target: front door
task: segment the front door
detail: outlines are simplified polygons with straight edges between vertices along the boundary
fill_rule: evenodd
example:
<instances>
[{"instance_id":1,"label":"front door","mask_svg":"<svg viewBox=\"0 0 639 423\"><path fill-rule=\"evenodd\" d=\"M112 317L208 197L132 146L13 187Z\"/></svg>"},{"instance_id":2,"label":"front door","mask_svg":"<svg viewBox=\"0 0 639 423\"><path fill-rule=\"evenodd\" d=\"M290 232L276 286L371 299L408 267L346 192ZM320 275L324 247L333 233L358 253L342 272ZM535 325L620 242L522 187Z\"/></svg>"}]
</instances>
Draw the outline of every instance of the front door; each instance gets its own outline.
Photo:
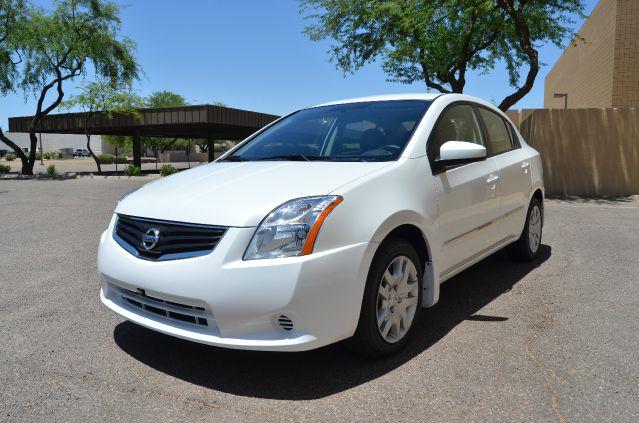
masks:
<instances>
[{"instance_id":1,"label":"front door","mask_svg":"<svg viewBox=\"0 0 639 423\"><path fill-rule=\"evenodd\" d=\"M440 276L444 279L488 249L498 241L498 234L493 223L499 216L500 209L499 198L500 183L499 170L494 159L488 158L487 160L447 169L435 175L435 185L439 215L439 227L442 263ZM446 141L464 141L485 145L478 116L470 104L457 104L446 109L435 126L433 135L429 141L429 157L436 158L439 153L439 149Z\"/></svg>"}]
</instances>

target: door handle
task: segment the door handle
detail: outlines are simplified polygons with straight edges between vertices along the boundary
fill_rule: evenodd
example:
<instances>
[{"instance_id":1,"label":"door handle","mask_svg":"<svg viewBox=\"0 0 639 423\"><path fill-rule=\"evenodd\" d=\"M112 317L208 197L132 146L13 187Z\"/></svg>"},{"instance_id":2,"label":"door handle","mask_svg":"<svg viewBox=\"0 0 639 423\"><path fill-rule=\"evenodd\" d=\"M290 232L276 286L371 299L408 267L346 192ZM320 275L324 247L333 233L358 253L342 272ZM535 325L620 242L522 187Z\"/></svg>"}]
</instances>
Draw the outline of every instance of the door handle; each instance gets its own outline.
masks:
<instances>
[{"instance_id":1,"label":"door handle","mask_svg":"<svg viewBox=\"0 0 639 423\"><path fill-rule=\"evenodd\" d=\"M527 172L530 166L530 163L528 161L524 161L521 166L521 169L524 170L524 173L528 173Z\"/></svg>"},{"instance_id":2,"label":"door handle","mask_svg":"<svg viewBox=\"0 0 639 423\"><path fill-rule=\"evenodd\" d=\"M487 184L490 185L494 184L499 180L499 176L495 176L497 175L493 176L490 176L486 181Z\"/></svg>"}]
</instances>

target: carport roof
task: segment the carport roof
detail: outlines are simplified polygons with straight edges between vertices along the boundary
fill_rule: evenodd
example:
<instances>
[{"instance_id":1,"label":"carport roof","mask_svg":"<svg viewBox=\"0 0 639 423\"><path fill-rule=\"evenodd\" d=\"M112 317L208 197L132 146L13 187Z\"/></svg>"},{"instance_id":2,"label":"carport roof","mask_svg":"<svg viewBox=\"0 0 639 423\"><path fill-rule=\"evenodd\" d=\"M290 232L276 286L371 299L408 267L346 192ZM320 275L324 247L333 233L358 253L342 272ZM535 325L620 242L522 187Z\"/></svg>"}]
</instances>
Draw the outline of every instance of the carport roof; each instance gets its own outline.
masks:
<instances>
[{"instance_id":1,"label":"carport roof","mask_svg":"<svg viewBox=\"0 0 639 423\"><path fill-rule=\"evenodd\" d=\"M95 113L89 121L88 128L92 135L130 135L183 138L208 138L233 140L242 139L278 118L274 115L213 105L195 105L174 107L139 109L136 114L113 114L110 119L106 113ZM45 116L40 122L37 128L37 133L85 134L85 113L66 113ZM9 117L9 132L27 132L32 117Z\"/></svg>"}]
</instances>

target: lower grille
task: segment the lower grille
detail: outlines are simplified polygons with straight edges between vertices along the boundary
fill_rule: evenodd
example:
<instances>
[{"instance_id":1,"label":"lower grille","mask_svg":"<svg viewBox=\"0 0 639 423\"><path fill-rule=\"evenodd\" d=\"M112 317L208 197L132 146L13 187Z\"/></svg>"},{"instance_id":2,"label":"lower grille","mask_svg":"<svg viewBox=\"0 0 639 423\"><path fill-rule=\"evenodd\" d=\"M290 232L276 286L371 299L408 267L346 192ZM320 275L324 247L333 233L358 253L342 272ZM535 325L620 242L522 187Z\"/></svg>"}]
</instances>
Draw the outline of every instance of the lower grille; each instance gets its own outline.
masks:
<instances>
[{"instance_id":1,"label":"lower grille","mask_svg":"<svg viewBox=\"0 0 639 423\"><path fill-rule=\"evenodd\" d=\"M226 231L225 227L183 223L137 217L118 214L113 235L116 242L133 255L143 259L160 261L180 259L205 255L211 253L217 245Z\"/></svg>"},{"instance_id":2,"label":"lower grille","mask_svg":"<svg viewBox=\"0 0 639 423\"><path fill-rule=\"evenodd\" d=\"M209 326L208 320L211 316L207 314L205 309L202 307L187 305L164 300L147 295L143 290L137 292L122 288L116 287L118 292L123 301L129 305L166 318L203 327Z\"/></svg>"}]
</instances>

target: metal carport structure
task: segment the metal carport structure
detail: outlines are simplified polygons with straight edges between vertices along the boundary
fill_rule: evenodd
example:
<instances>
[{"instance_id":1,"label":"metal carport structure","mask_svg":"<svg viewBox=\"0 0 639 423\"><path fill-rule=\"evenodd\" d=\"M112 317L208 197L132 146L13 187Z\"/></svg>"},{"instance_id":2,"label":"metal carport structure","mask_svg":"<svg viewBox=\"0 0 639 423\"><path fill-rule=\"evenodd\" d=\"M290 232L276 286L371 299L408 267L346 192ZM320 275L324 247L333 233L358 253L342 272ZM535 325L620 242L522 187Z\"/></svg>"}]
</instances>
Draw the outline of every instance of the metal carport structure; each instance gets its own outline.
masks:
<instances>
[{"instance_id":1,"label":"metal carport structure","mask_svg":"<svg viewBox=\"0 0 639 423\"><path fill-rule=\"evenodd\" d=\"M93 135L119 135L132 136L134 165L141 166L141 136L155 137L194 138L206 139L208 143L209 162L213 160L213 141L217 139L230 140L240 140L275 120L279 116L251 111L212 105L195 105L160 108L142 108L133 113L93 113L85 128L86 114L81 112L50 115L43 117L36 128L37 133L85 134L87 130ZM27 132L33 117L9 117L9 132Z\"/></svg>"}]
</instances>

